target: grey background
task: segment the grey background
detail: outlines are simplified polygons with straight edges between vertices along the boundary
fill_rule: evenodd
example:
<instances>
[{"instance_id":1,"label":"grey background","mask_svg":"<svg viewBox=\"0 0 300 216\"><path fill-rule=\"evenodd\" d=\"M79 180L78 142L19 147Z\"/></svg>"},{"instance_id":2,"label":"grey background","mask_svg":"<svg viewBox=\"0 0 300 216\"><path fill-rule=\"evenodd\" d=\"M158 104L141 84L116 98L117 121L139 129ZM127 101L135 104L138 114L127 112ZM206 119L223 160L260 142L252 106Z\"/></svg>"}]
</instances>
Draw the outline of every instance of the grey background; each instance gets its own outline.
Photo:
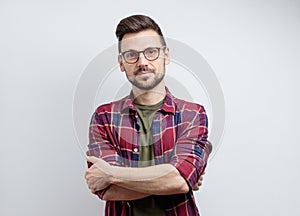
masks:
<instances>
[{"instance_id":1,"label":"grey background","mask_svg":"<svg viewBox=\"0 0 300 216\"><path fill-rule=\"evenodd\" d=\"M119 20L125 16L135 13L145 13L157 20L166 36L179 40L198 50L213 68L222 86L226 104L226 129L221 147L209 165L204 184L200 191L195 194L203 216L227 215L234 216L270 215L274 216L285 215L293 216L300 215L299 202L300 187L299 162L299 93L300 19L300 1L283 0L267 1L230 0L225 2L220 0L190 2L158 1L141 2L136 0L128 1L15 1L1 0L0 5L0 56L1 142L0 215L18 216L23 215L102 215L103 203L89 193L83 177L86 167L85 161L75 138L72 119L72 100L77 81L88 63L100 52L115 42L114 30Z\"/></svg>"}]
</instances>

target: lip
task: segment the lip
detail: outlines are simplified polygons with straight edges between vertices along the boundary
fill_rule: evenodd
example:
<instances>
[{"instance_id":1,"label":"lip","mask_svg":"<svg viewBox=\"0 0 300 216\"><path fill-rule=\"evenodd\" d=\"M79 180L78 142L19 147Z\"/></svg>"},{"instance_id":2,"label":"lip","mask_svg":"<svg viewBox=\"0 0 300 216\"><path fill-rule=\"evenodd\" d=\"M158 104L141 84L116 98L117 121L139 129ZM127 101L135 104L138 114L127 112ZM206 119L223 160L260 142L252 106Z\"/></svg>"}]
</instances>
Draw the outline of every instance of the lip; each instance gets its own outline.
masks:
<instances>
[{"instance_id":1,"label":"lip","mask_svg":"<svg viewBox=\"0 0 300 216\"><path fill-rule=\"evenodd\" d=\"M135 75L139 76L140 75L145 75L153 73L150 71L140 71L142 72L139 72Z\"/></svg>"}]
</instances>

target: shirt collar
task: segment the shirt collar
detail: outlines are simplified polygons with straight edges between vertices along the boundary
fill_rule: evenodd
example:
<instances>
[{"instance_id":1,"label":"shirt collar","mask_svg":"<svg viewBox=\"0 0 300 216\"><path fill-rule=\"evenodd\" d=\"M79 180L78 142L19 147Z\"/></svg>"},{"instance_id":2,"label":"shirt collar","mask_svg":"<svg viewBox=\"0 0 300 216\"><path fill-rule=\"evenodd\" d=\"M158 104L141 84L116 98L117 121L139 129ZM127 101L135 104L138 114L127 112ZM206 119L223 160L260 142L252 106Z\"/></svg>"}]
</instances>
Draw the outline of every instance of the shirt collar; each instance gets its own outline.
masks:
<instances>
[{"instance_id":1,"label":"shirt collar","mask_svg":"<svg viewBox=\"0 0 300 216\"><path fill-rule=\"evenodd\" d=\"M166 96L163 104L160 110L174 114L175 114L175 110L174 97L171 93L167 87L165 87L166 89ZM129 95L126 97L121 110L122 114L125 110L128 110L137 111L137 110L134 104L134 96L132 90Z\"/></svg>"}]
</instances>

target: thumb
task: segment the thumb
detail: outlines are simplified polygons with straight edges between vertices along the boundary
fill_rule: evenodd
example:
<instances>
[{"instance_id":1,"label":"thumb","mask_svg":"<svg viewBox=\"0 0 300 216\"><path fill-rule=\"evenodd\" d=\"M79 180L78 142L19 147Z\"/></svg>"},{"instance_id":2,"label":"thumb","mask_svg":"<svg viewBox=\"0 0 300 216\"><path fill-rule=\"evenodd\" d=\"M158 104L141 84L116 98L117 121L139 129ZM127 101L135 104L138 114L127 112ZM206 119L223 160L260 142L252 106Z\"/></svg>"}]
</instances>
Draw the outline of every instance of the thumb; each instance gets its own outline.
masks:
<instances>
[{"instance_id":1,"label":"thumb","mask_svg":"<svg viewBox=\"0 0 300 216\"><path fill-rule=\"evenodd\" d=\"M92 163L94 164L95 163L99 161L100 159L94 156L87 156L87 160Z\"/></svg>"}]
</instances>

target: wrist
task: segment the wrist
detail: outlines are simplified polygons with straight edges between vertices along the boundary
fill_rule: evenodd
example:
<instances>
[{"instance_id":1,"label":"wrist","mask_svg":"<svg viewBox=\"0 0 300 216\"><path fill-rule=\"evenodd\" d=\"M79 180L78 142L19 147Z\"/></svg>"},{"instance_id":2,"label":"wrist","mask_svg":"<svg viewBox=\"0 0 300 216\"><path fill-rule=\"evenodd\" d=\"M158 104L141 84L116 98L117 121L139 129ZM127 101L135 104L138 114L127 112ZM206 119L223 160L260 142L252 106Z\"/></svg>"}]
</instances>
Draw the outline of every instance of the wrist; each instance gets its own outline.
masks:
<instances>
[{"instance_id":1,"label":"wrist","mask_svg":"<svg viewBox=\"0 0 300 216\"><path fill-rule=\"evenodd\" d=\"M101 191L97 191L96 193L101 200L104 200L104 196L106 192L110 189L111 185L108 186L100 192Z\"/></svg>"}]
</instances>

